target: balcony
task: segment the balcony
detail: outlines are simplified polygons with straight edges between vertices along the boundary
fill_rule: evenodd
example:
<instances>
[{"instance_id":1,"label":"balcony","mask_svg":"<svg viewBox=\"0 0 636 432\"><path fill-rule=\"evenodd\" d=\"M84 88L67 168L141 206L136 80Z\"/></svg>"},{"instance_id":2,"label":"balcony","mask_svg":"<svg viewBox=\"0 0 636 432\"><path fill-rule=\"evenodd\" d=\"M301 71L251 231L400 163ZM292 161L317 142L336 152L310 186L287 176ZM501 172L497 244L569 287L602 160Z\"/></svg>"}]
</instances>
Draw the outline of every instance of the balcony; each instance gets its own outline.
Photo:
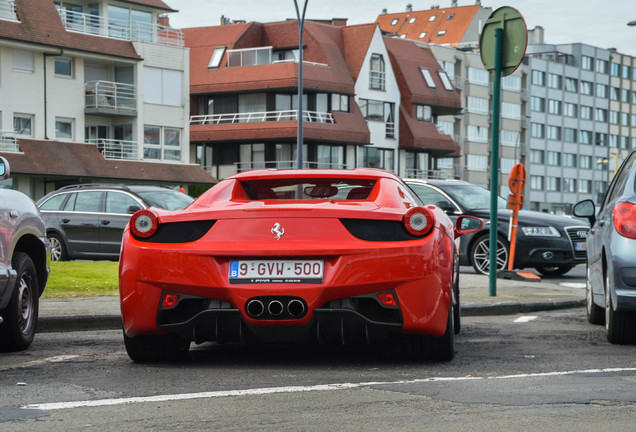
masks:
<instances>
[{"instance_id":1,"label":"balcony","mask_svg":"<svg viewBox=\"0 0 636 432\"><path fill-rule=\"evenodd\" d=\"M243 113L217 114L191 116L190 121L190 125L207 125L228 124L249 123L270 122L297 121L297 110L283 110L281 111L255 112ZM334 124L335 122L332 114L328 113L311 111L303 111L303 122Z\"/></svg>"},{"instance_id":2,"label":"balcony","mask_svg":"<svg viewBox=\"0 0 636 432\"><path fill-rule=\"evenodd\" d=\"M293 160L294 161L262 161L240 162L235 162L236 172L242 172L257 169L271 168L276 169L295 169L297 166L297 161ZM303 168L322 169L346 169L346 165L342 163L333 163L319 162L303 161Z\"/></svg>"},{"instance_id":3,"label":"balcony","mask_svg":"<svg viewBox=\"0 0 636 432\"><path fill-rule=\"evenodd\" d=\"M454 178L451 170L431 170L409 169L405 169L405 178L428 179L440 179L445 180Z\"/></svg>"},{"instance_id":4,"label":"balcony","mask_svg":"<svg viewBox=\"0 0 636 432\"><path fill-rule=\"evenodd\" d=\"M112 116L136 116L136 90L134 85L100 80L101 81L90 81L85 83L85 113Z\"/></svg>"},{"instance_id":5,"label":"balcony","mask_svg":"<svg viewBox=\"0 0 636 432\"><path fill-rule=\"evenodd\" d=\"M15 9L15 2L12 0L0 0L0 19L6 20L17 21L17 17Z\"/></svg>"},{"instance_id":6,"label":"balcony","mask_svg":"<svg viewBox=\"0 0 636 432\"><path fill-rule=\"evenodd\" d=\"M242 49L227 50L227 67L238 67L262 65L284 63L298 63L297 57L280 60L274 60L274 53L272 47L268 46L269 47L258 47ZM303 61L304 64L327 67L328 65L320 63L305 61Z\"/></svg>"},{"instance_id":7,"label":"balcony","mask_svg":"<svg viewBox=\"0 0 636 432\"><path fill-rule=\"evenodd\" d=\"M137 142L131 141L112 139L105 139L99 138L97 139L89 139L85 141L88 144L96 145L105 159L114 160L132 160L137 161L139 158Z\"/></svg>"},{"instance_id":8,"label":"balcony","mask_svg":"<svg viewBox=\"0 0 636 432\"><path fill-rule=\"evenodd\" d=\"M58 12L66 30L80 33L107 37L129 41L136 41L161 44L164 45L182 47L184 46L184 38L183 34L180 30L157 24L138 22L131 22L112 19L97 15L70 11L58 8Z\"/></svg>"},{"instance_id":9,"label":"balcony","mask_svg":"<svg viewBox=\"0 0 636 432\"><path fill-rule=\"evenodd\" d=\"M0 131L0 152L9 153L20 153L19 146L13 132L5 131Z\"/></svg>"}]
</instances>

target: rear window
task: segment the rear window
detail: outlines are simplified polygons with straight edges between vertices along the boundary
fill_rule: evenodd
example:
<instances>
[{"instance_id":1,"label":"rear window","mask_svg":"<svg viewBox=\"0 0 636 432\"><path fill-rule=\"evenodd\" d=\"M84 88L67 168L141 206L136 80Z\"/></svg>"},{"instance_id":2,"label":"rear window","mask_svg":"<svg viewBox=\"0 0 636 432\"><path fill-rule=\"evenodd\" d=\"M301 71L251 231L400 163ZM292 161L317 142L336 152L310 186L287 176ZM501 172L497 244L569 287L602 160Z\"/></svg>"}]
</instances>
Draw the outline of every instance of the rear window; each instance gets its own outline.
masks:
<instances>
[{"instance_id":1,"label":"rear window","mask_svg":"<svg viewBox=\"0 0 636 432\"><path fill-rule=\"evenodd\" d=\"M266 199L283 200L314 200L318 199L347 200L367 200L377 180L352 178L343 179L331 178L303 178L299 179L281 178L261 180L245 180L240 183L251 200L262 200Z\"/></svg>"},{"instance_id":2,"label":"rear window","mask_svg":"<svg viewBox=\"0 0 636 432\"><path fill-rule=\"evenodd\" d=\"M161 208L168 210L182 210L195 200L188 195L180 192L169 190L164 191L149 191L137 193L148 205Z\"/></svg>"}]
</instances>

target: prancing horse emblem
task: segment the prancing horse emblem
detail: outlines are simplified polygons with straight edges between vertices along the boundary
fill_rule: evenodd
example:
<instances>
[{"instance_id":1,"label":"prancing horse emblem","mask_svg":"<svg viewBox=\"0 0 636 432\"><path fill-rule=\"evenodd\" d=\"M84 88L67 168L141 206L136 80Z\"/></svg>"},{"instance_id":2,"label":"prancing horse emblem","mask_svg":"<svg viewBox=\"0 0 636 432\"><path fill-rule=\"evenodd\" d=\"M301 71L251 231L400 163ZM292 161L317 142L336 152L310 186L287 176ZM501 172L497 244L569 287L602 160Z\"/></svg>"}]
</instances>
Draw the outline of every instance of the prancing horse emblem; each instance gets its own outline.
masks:
<instances>
[{"instance_id":1,"label":"prancing horse emblem","mask_svg":"<svg viewBox=\"0 0 636 432\"><path fill-rule=\"evenodd\" d=\"M276 235L276 240L279 241L283 235L285 231L283 227L281 231L281 224L279 223L275 223L273 228L271 229L271 233L275 235Z\"/></svg>"}]
</instances>

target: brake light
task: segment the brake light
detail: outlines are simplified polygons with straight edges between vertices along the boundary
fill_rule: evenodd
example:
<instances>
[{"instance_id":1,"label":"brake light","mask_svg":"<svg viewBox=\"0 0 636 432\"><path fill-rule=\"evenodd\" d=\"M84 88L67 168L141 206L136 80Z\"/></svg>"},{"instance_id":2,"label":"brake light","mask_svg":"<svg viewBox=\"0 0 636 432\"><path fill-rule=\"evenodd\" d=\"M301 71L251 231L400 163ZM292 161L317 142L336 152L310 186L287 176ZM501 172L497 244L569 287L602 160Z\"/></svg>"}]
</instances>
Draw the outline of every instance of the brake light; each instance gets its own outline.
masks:
<instances>
[{"instance_id":1,"label":"brake light","mask_svg":"<svg viewBox=\"0 0 636 432\"><path fill-rule=\"evenodd\" d=\"M434 223L434 217L430 210L423 207L416 207L409 210L404 217L404 223L408 232L416 236L425 236L432 230Z\"/></svg>"},{"instance_id":2,"label":"brake light","mask_svg":"<svg viewBox=\"0 0 636 432\"><path fill-rule=\"evenodd\" d=\"M166 293L163 298L162 304L161 306L163 309L175 307L179 301L180 297L178 294Z\"/></svg>"},{"instance_id":3,"label":"brake light","mask_svg":"<svg viewBox=\"0 0 636 432\"><path fill-rule=\"evenodd\" d=\"M384 292L376 294L376 296L382 305L386 307L397 307L397 301L393 292Z\"/></svg>"},{"instance_id":4,"label":"brake light","mask_svg":"<svg viewBox=\"0 0 636 432\"><path fill-rule=\"evenodd\" d=\"M150 210L144 209L145 210L140 210L133 214L130 221L130 228L134 235L141 238L147 238L152 236L156 231L158 227L158 219L156 214Z\"/></svg>"},{"instance_id":5,"label":"brake light","mask_svg":"<svg viewBox=\"0 0 636 432\"><path fill-rule=\"evenodd\" d=\"M613 214L613 220L615 228L619 234L627 238L636 239L636 205L628 202L621 202L614 207Z\"/></svg>"}]
</instances>

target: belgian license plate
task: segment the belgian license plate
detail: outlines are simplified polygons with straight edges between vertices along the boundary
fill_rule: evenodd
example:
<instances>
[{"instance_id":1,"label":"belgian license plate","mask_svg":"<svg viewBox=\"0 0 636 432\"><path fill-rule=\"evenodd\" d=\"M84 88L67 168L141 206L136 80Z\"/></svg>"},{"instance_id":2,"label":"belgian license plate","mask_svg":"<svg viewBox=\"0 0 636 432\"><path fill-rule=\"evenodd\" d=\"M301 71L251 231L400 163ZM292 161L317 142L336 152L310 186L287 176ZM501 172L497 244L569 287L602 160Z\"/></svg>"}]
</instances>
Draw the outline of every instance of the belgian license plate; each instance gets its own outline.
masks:
<instances>
[{"instance_id":1,"label":"belgian license plate","mask_svg":"<svg viewBox=\"0 0 636 432\"><path fill-rule=\"evenodd\" d=\"M236 260L230 262L229 279L230 283L322 283L324 270L324 260Z\"/></svg>"},{"instance_id":2,"label":"belgian license plate","mask_svg":"<svg viewBox=\"0 0 636 432\"><path fill-rule=\"evenodd\" d=\"M575 251L585 251L587 250L587 246L586 242L575 242L574 245Z\"/></svg>"}]
</instances>

